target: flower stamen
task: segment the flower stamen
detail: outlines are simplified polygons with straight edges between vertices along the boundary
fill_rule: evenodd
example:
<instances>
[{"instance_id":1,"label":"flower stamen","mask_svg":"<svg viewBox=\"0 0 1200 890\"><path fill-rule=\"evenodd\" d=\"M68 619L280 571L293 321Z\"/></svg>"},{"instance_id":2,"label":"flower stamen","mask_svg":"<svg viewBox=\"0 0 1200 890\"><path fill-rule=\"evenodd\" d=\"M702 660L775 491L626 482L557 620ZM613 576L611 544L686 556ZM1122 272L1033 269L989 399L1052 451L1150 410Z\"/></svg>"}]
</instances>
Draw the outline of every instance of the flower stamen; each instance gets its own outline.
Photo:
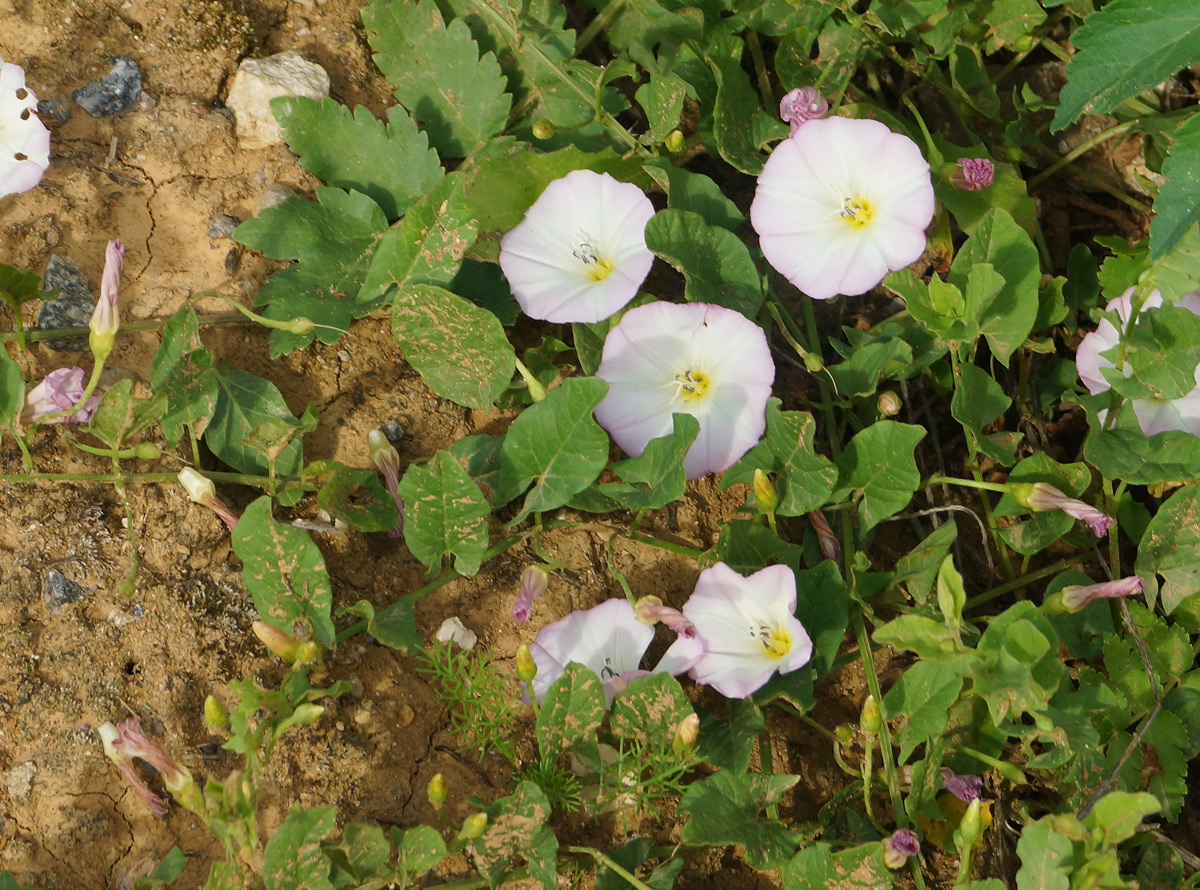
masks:
<instances>
[{"instance_id":1,"label":"flower stamen","mask_svg":"<svg viewBox=\"0 0 1200 890\"><path fill-rule=\"evenodd\" d=\"M711 380L704 372L693 369L685 369L682 373L676 374L672 383L676 388L675 396L698 401L705 397L711 384Z\"/></svg>"},{"instance_id":2,"label":"flower stamen","mask_svg":"<svg viewBox=\"0 0 1200 890\"><path fill-rule=\"evenodd\" d=\"M785 627L777 626L760 625L757 630L751 627L751 636L758 639L769 654L776 658L782 658L791 650L791 638Z\"/></svg>"},{"instance_id":3,"label":"flower stamen","mask_svg":"<svg viewBox=\"0 0 1200 890\"><path fill-rule=\"evenodd\" d=\"M593 240L588 235L582 235L579 244L572 254L585 265L585 274L594 282L602 281L610 275L613 269L613 261L599 255L599 249Z\"/></svg>"},{"instance_id":4,"label":"flower stamen","mask_svg":"<svg viewBox=\"0 0 1200 890\"><path fill-rule=\"evenodd\" d=\"M870 204L864 200L843 196L841 209L838 215L849 224L857 228L862 228L868 225L873 215Z\"/></svg>"}]
</instances>

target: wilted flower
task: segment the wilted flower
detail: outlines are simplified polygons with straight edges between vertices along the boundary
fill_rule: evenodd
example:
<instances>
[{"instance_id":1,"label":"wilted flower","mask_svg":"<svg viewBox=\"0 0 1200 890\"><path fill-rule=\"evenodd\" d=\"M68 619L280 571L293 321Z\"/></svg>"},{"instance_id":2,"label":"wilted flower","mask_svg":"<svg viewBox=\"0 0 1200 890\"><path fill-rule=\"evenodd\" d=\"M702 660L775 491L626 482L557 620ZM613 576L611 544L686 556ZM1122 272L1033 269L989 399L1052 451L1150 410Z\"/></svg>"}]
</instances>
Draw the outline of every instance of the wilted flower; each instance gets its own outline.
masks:
<instances>
[{"instance_id":1,"label":"wilted flower","mask_svg":"<svg viewBox=\"0 0 1200 890\"><path fill-rule=\"evenodd\" d=\"M1171 430L1185 431L1200 437L1200 364L1194 374L1198 386L1177 399L1130 399L1133 411L1144 434L1148 436ZM1086 335L1077 348L1077 369L1081 379L1093 396L1109 390L1110 385L1103 375L1103 370L1114 368L1114 363L1101 355L1117 346L1120 341L1120 332L1108 319L1101 319L1096 330ZM1132 308L1131 299L1135 289L1131 288L1107 303L1106 310L1117 313L1123 328L1128 325ZM1180 296L1174 303L1200 317L1200 292L1193 292ZM1163 304L1161 293L1156 288L1146 296L1143 308L1157 308Z\"/></svg>"},{"instance_id":2,"label":"wilted flower","mask_svg":"<svg viewBox=\"0 0 1200 890\"><path fill-rule=\"evenodd\" d=\"M893 835L883 840L883 861L886 867L894 870L902 867L909 857L916 855L920 852L920 845L916 834L910 828L898 829Z\"/></svg>"},{"instance_id":3,"label":"wilted flower","mask_svg":"<svg viewBox=\"0 0 1200 890\"><path fill-rule=\"evenodd\" d=\"M814 510L809 512L808 517L811 525L817 537L823 558L837 562L841 559L841 548L840 543L821 510Z\"/></svg>"},{"instance_id":4,"label":"wilted flower","mask_svg":"<svg viewBox=\"0 0 1200 890\"><path fill-rule=\"evenodd\" d=\"M665 605L659 597L651 595L640 597L634 604L635 616L644 624L653 625L660 622L664 624L678 635L684 637L695 637L696 631L694 626L681 611Z\"/></svg>"},{"instance_id":5,"label":"wilted flower","mask_svg":"<svg viewBox=\"0 0 1200 890\"><path fill-rule=\"evenodd\" d=\"M29 190L38 184L49 164L50 132L36 116L37 97L25 85L25 71L19 66L0 60L0 198Z\"/></svg>"},{"instance_id":6,"label":"wilted flower","mask_svg":"<svg viewBox=\"0 0 1200 890\"><path fill-rule=\"evenodd\" d=\"M1057 488L1045 482L1010 484L1010 491L1014 499L1023 506L1035 512L1043 512L1053 510L1061 510L1073 518L1087 523L1096 537L1103 537L1114 522L1111 517L1085 502L1070 497Z\"/></svg>"},{"instance_id":7,"label":"wilted flower","mask_svg":"<svg viewBox=\"0 0 1200 890\"><path fill-rule=\"evenodd\" d=\"M925 229L933 217L934 196L929 167L916 144L877 121L834 117L809 121L775 148L759 177L750 217L766 259L797 288L816 300L864 293L880 282L889 271L904 268L919 258L926 247Z\"/></svg>"},{"instance_id":8,"label":"wilted flower","mask_svg":"<svg viewBox=\"0 0 1200 890\"><path fill-rule=\"evenodd\" d=\"M180 804L193 811L203 804L200 793L189 770L173 761L159 744L144 734L136 717L130 717L117 726L107 722L98 728L105 752L150 811L158 817L167 812L167 803L151 791L133 765L133 758L141 759L160 773L167 790L179 800Z\"/></svg>"},{"instance_id":9,"label":"wilted flower","mask_svg":"<svg viewBox=\"0 0 1200 890\"><path fill-rule=\"evenodd\" d=\"M178 473L178 480L185 489L190 500L209 509L232 530L236 525L238 518L232 511L215 493L215 487L212 480L190 467L185 467Z\"/></svg>"},{"instance_id":10,"label":"wilted flower","mask_svg":"<svg viewBox=\"0 0 1200 890\"><path fill-rule=\"evenodd\" d=\"M664 655L663 662L669 664L679 651L690 649L698 642L702 648L701 658L687 671L694 680L709 685L729 698L744 698L763 686L775 672L788 673L806 664L812 655L812 640L794 614L796 603L795 575L789 567L778 565L767 567L747 577L741 575L724 563L717 563L701 573L693 593L681 610L695 626L697 634L695 641L680 637Z\"/></svg>"},{"instance_id":11,"label":"wilted flower","mask_svg":"<svg viewBox=\"0 0 1200 890\"><path fill-rule=\"evenodd\" d=\"M780 101L780 118L790 124L791 134L795 134L803 123L824 117L829 112L829 103L816 87L809 86L791 89Z\"/></svg>"},{"instance_id":12,"label":"wilted flower","mask_svg":"<svg viewBox=\"0 0 1200 890\"><path fill-rule=\"evenodd\" d=\"M983 786L982 776L969 774L961 775L956 773L948 767L942 767L941 772L943 779L943 788L964 802L968 803L981 798Z\"/></svg>"},{"instance_id":13,"label":"wilted flower","mask_svg":"<svg viewBox=\"0 0 1200 890\"><path fill-rule=\"evenodd\" d=\"M532 601L547 590L549 575L544 566L535 564L527 567L524 571L522 576L517 599L512 608L511 617L518 622L526 622L530 616Z\"/></svg>"},{"instance_id":14,"label":"wilted flower","mask_svg":"<svg viewBox=\"0 0 1200 890\"><path fill-rule=\"evenodd\" d=\"M644 228L655 211L650 201L638 186L618 181L609 174L580 169L550 183L526 213L524 219L503 237L498 261L524 314L553 322L597 322L609 317L632 299L652 266L654 255L645 245Z\"/></svg>"},{"instance_id":15,"label":"wilted flower","mask_svg":"<svg viewBox=\"0 0 1200 890\"><path fill-rule=\"evenodd\" d=\"M1079 612L1095 599L1104 598L1116 598L1140 594L1144 587L1142 579L1137 575L1090 585L1068 585L1045 599L1044 608L1049 614L1067 614Z\"/></svg>"},{"instance_id":16,"label":"wilted flower","mask_svg":"<svg viewBox=\"0 0 1200 890\"><path fill-rule=\"evenodd\" d=\"M609 392L594 411L598 422L627 454L639 456L651 440L672 433L672 413L689 413L699 420L699 432L684 458L684 468L688 479L728 468L759 440L765 428L765 409L774 377L774 366L763 330L738 312L713 305L655 302L629 310L607 336L597 376L609 382Z\"/></svg>"},{"instance_id":17,"label":"wilted flower","mask_svg":"<svg viewBox=\"0 0 1200 890\"><path fill-rule=\"evenodd\" d=\"M25 404L21 414L21 422L26 425L41 421L42 417L69 409L76 405L85 392L83 368L77 367L55 369L26 394ZM89 397L83 407L69 415L48 419L46 423L84 423L90 420L100 402L100 397L94 395Z\"/></svg>"},{"instance_id":18,"label":"wilted flower","mask_svg":"<svg viewBox=\"0 0 1200 890\"><path fill-rule=\"evenodd\" d=\"M372 429L368 434L369 458L384 478L385 487L393 499L398 513L396 525L387 533L394 538L398 538L402 535L404 506L398 491L399 477L399 454L380 429Z\"/></svg>"},{"instance_id":19,"label":"wilted flower","mask_svg":"<svg viewBox=\"0 0 1200 890\"><path fill-rule=\"evenodd\" d=\"M123 266L124 248L120 240L110 240L106 252L106 260L101 282L100 296L96 303L89 324L89 346L97 361L103 360L112 349L119 326L118 293Z\"/></svg>"},{"instance_id":20,"label":"wilted flower","mask_svg":"<svg viewBox=\"0 0 1200 890\"><path fill-rule=\"evenodd\" d=\"M992 184L995 171L994 165L990 160L983 158L960 158L950 177L950 184L957 189L964 191L978 191Z\"/></svg>"}]
</instances>

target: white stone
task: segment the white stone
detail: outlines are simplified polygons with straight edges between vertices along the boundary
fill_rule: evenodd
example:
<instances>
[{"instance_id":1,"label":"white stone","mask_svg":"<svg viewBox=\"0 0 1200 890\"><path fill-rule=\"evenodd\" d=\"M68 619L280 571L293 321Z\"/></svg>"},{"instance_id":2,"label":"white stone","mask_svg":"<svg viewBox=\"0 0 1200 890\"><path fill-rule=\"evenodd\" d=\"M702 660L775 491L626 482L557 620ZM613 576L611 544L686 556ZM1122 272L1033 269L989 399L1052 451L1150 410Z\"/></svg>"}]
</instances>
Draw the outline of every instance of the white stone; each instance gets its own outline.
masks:
<instances>
[{"instance_id":1,"label":"white stone","mask_svg":"<svg viewBox=\"0 0 1200 890\"><path fill-rule=\"evenodd\" d=\"M310 62L297 50L290 50L262 59L248 59L242 62L232 80L226 102L227 107L234 112L239 148L254 149L271 146L283 142L283 136L270 107L270 99L282 96L304 96L318 101L329 95L330 81L328 74L320 65Z\"/></svg>"},{"instance_id":2,"label":"white stone","mask_svg":"<svg viewBox=\"0 0 1200 890\"><path fill-rule=\"evenodd\" d=\"M6 790L10 797L17 799L23 798L29 794L33 777L37 771L35 764L31 761L9 769L5 774L4 782Z\"/></svg>"},{"instance_id":3,"label":"white stone","mask_svg":"<svg viewBox=\"0 0 1200 890\"><path fill-rule=\"evenodd\" d=\"M476 634L465 626L458 617L451 617L444 620L435 637L439 642L448 643L452 640L465 650L470 650L474 648L478 639Z\"/></svg>"}]
</instances>

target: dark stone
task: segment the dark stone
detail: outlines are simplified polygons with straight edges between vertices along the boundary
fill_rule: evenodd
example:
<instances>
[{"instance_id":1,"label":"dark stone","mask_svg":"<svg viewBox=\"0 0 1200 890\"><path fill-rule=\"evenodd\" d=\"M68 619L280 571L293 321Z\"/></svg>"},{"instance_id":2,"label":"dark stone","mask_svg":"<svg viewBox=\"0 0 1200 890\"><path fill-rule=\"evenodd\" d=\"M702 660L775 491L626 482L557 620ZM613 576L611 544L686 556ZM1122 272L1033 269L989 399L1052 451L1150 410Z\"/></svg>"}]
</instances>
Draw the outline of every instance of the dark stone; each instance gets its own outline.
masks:
<instances>
[{"instance_id":1,"label":"dark stone","mask_svg":"<svg viewBox=\"0 0 1200 890\"><path fill-rule=\"evenodd\" d=\"M386 439L394 445L402 441L405 435L405 431L402 425L394 419L385 420L380 427Z\"/></svg>"},{"instance_id":2,"label":"dark stone","mask_svg":"<svg viewBox=\"0 0 1200 890\"><path fill-rule=\"evenodd\" d=\"M46 293L58 287L59 293L55 299L44 301L39 310L37 320L39 329L46 330L88 326L95 304L87 278L78 268L58 255L52 255L42 278L42 290ZM82 338L71 338L40 341L50 348L59 351L78 351L86 348L87 340Z\"/></svg>"},{"instance_id":3,"label":"dark stone","mask_svg":"<svg viewBox=\"0 0 1200 890\"><path fill-rule=\"evenodd\" d=\"M44 582L42 594L45 606L52 613L57 613L61 605L77 602L87 595L88 590L75 582L68 579L59 571L52 569L47 574Z\"/></svg>"},{"instance_id":4,"label":"dark stone","mask_svg":"<svg viewBox=\"0 0 1200 890\"><path fill-rule=\"evenodd\" d=\"M65 101L57 99L43 99L38 102L36 109L39 114L49 114L60 124L66 123L72 116L71 110Z\"/></svg>"},{"instance_id":5,"label":"dark stone","mask_svg":"<svg viewBox=\"0 0 1200 890\"><path fill-rule=\"evenodd\" d=\"M214 239L229 238L236 227L240 224L241 220L236 216L217 211L213 216L206 233L208 237Z\"/></svg>"},{"instance_id":6,"label":"dark stone","mask_svg":"<svg viewBox=\"0 0 1200 890\"><path fill-rule=\"evenodd\" d=\"M94 117L104 117L113 115L126 110L136 102L142 91L141 75L137 63L127 56L118 56L113 59L113 65L110 71L99 80L89 83L72 93L72 99Z\"/></svg>"}]
</instances>

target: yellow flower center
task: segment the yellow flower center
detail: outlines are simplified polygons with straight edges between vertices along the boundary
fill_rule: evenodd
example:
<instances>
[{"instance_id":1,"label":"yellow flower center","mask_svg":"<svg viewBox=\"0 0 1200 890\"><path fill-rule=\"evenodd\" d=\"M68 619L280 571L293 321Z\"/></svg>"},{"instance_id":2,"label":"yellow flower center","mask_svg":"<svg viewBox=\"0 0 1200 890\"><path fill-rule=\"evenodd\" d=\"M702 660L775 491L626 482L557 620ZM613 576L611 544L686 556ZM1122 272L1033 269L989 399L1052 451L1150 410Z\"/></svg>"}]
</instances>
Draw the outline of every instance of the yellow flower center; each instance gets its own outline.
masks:
<instances>
[{"instance_id":1,"label":"yellow flower center","mask_svg":"<svg viewBox=\"0 0 1200 890\"><path fill-rule=\"evenodd\" d=\"M573 255L583 263L585 275L594 282L602 281L610 275L613 269L613 262L606 257L601 256L595 243L590 237L583 235L578 247L573 251Z\"/></svg>"},{"instance_id":2,"label":"yellow flower center","mask_svg":"<svg viewBox=\"0 0 1200 890\"><path fill-rule=\"evenodd\" d=\"M842 207L839 213L840 218L853 228L862 228L868 225L874 213L869 202L862 198L842 197Z\"/></svg>"},{"instance_id":3,"label":"yellow flower center","mask_svg":"<svg viewBox=\"0 0 1200 890\"><path fill-rule=\"evenodd\" d=\"M704 372L694 369L686 369L682 373L676 374L673 383L676 387L676 395L688 400L695 401L702 400L706 395L711 385L711 380Z\"/></svg>"},{"instance_id":4,"label":"yellow flower center","mask_svg":"<svg viewBox=\"0 0 1200 890\"><path fill-rule=\"evenodd\" d=\"M789 653L791 646L791 638L786 628L780 625L769 626L761 625L756 631L752 629L751 634L759 640L764 648L772 657L781 658Z\"/></svg>"}]
</instances>

